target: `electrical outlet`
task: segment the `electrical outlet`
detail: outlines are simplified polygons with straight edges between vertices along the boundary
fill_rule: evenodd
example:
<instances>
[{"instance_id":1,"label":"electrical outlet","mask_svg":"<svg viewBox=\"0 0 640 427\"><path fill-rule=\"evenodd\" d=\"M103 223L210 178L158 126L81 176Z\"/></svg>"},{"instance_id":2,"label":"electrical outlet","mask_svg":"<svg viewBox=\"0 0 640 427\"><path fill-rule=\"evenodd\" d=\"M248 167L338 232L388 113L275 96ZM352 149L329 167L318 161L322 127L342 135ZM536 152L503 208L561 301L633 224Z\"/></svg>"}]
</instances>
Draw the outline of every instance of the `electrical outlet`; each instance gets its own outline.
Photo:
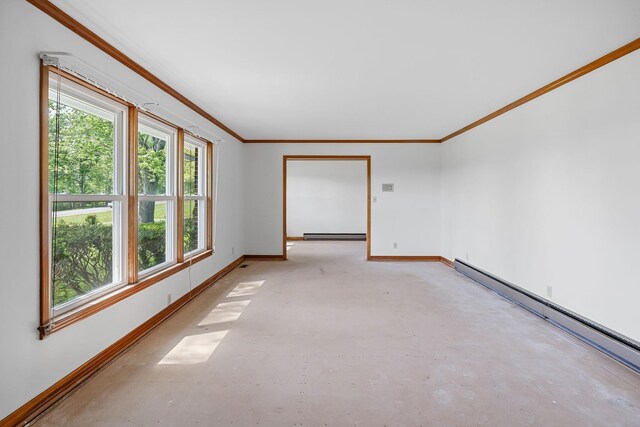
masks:
<instances>
[{"instance_id":1,"label":"electrical outlet","mask_svg":"<svg viewBox=\"0 0 640 427\"><path fill-rule=\"evenodd\" d=\"M167 296L167 306L171 304L172 302L172 295L170 292Z\"/></svg>"},{"instance_id":2,"label":"electrical outlet","mask_svg":"<svg viewBox=\"0 0 640 427\"><path fill-rule=\"evenodd\" d=\"M378 197L374 196L372 198L373 203L377 203L377 198Z\"/></svg>"},{"instance_id":3,"label":"electrical outlet","mask_svg":"<svg viewBox=\"0 0 640 427\"><path fill-rule=\"evenodd\" d=\"M397 244L395 241L393 244L393 248L396 249L397 249Z\"/></svg>"},{"instance_id":4,"label":"electrical outlet","mask_svg":"<svg viewBox=\"0 0 640 427\"><path fill-rule=\"evenodd\" d=\"M465 259L467 260L465 261L469 261L469 254L467 251L466 255Z\"/></svg>"},{"instance_id":5,"label":"electrical outlet","mask_svg":"<svg viewBox=\"0 0 640 427\"><path fill-rule=\"evenodd\" d=\"M548 298L552 298L552 286L547 286L547 296Z\"/></svg>"},{"instance_id":6,"label":"electrical outlet","mask_svg":"<svg viewBox=\"0 0 640 427\"><path fill-rule=\"evenodd\" d=\"M232 247L231 250L233 256L235 253L235 247Z\"/></svg>"}]
</instances>

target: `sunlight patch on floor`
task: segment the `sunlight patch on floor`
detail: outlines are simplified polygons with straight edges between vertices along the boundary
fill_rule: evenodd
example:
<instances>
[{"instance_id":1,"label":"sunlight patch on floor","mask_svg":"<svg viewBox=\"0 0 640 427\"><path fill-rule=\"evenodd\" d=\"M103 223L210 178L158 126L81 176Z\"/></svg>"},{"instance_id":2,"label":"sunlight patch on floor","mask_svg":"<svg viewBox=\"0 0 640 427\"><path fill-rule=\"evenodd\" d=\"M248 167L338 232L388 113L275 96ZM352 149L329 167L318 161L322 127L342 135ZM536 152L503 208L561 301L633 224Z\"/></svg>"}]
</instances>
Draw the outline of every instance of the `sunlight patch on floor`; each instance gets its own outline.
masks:
<instances>
[{"instance_id":1,"label":"sunlight patch on floor","mask_svg":"<svg viewBox=\"0 0 640 427\"><path fill-rule=\"evenodd\" d=\"M252 295L264 284L265 280L258 280L260 281L241 282L226 296L230 298Z\"/></svg>"},{"instance_id":2,"label":"sunlight patch on floor","mask_svg":"<svg viewBox=\"0 0 640 427\"><path fill-rule=\"evenodd\" d=\"M211 356L219 344L227 334L228 330L188 336L185 336L157 365L197 364L206 362Z\"/></svg>"},{"instance_id":3,"label":"sunlight patch on floor","mask_svg":"<svg viewBox=\"0 0 640 427\"><path fill-rule=\"evenodd\" d=\"M157 365L197 364L206 362L229 331L229 330L218 331L186 336L172 350L171 349ZM248 306L251 300L249 299L239 301L223 302L218 304L198 323L197 327L205 327L218 324L233 322L239 319L244 309ZM226 297L246 297L255 294L265 282L264 280L259 280L255 281L240 282Z\"/></svg>"},{"instance_id":4,"label":"sunlight patch on floor","mask_svg":"<svg viewBox=\"0 0 640 427\"><path fill-rule=\"evenodd\" d=\"M246 306L252 301L250 300L242 300L244 301L227 302L218 304L198 325L199 327L211 325L226 322L231 322L237 320Z\"/></svg>"}]
</instances>

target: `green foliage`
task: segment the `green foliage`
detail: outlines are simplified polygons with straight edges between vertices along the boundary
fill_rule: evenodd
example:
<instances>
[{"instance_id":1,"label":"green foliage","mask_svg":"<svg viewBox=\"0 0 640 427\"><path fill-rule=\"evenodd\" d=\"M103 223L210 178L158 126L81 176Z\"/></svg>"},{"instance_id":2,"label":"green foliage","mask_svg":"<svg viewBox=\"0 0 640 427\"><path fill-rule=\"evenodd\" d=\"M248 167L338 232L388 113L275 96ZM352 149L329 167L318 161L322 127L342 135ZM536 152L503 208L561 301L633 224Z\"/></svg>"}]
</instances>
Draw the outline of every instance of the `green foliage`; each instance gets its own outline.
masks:
<instances>
[{"instance_id":1,"label":"green foliage","mask_svg":"<svg viewBox=\"0 0 640 427\"><path fill-rule=\"evenodd\" d=\"M63 219L59 220L55 232L53 263L53 291L54 307L62 304L112 282L113 248L112 225L100 223L95 215L88 215L83 223L66 223ZM165 234L166 224L162 222L139 224L139 244L138 251L139 269L144 270L164 262L166 254L166 239Z\"/></svg>"},{"instance_id":2,"label":"green foliage","mask_svg":"<svg viewBox=\"0 0 640 427\"><path fill-rule=\"evenodd\" d=\"M138 132L138 181L139 191L143 194L151 195L156 194L164 194L166 190L166 140L142 132ZM139 207L139 218L142 223L154 223L155 201L141 201Z\"/></svg>"},{"instance_id":3,"label":"green foliage","mask_svg":"<svg viewBox=\"0 0 640 427\"><path fill-rule=\"evenodd\" d=\"M113 181L114 125L112 121L85 112L66 105L61 104L58 116L60 136L57 146L57 158L56 154L56 104L49 100L49 188L51 193L56 192L54 188L54 175L57 169L57 192L69 194L108 194L113 192Z\"/></svg>"},{"instance_id":4,"label":"green foliage","mask_svg":"<svg viewBox=\"0 0 640 427\"><path fill-rule=\"evenodd\" d=\"M197 224L193 218L185 218L184 223L184 252L187 253L197 249L198 245L198 235Z\"/></svg>"},{"instance_id":5,"label":"green foliage","mask_svg":"<svg viewBox=\"0 0 640 427\"><path fill-rule=\"evenodd\" d=\"M138 137L139 190L144 194L163 194L166 190L166 140L145 133L139 132Z\"/></svg>"},{"instance_id":6,"label":"green foliage","mask_svg":"<svg viewBox=\"0 0 640 427\"><path fill-rule=\"evenodd\" d=\"M53 260L53 290L54 306L58 305L112 282L112 227L98 222L95 215L88 215L83 224L68 224L63 220L58 221L55 233Z\"/></svg>"},{"instance_id":7,"label":"green foliage","mask_svg":"<svg viewBox=\"0 0 640 427\"><path fill-rule=\"evenodd\" d=\"M139 270L141 271L159 264L166 260L166 226L165 222L153 222L149 223L140 223L138 233L138 258Z\"/></svg>"},{"instance_id":8,"label":"green foliage","mask_svg":"<svg viewBox=\"0 0 640 427\"><path fill-rule=\"evenodd\" d=\"M114 121L62 104L57 111L55 101L49 100L49 189L51 193L74 194L113 194L114 138ZM163 194L166 190L166 140L141 132L140 131L138 147L139 175L139 189L144 194ZM59 127L59 139L56 145L56 123Z\"/></svg>"},{"instance_id":9,"label":"green foliage","mask_svg":"<svg viewBox=\"0 0 640 427\"><path fill-rule=\"evenodd\" d=\"M198 192L197 166L199 151L196 147L191 148L187 145L185 145L184 152L184 193L188 195L196 195Z\"/></svg>"}]
</instances>

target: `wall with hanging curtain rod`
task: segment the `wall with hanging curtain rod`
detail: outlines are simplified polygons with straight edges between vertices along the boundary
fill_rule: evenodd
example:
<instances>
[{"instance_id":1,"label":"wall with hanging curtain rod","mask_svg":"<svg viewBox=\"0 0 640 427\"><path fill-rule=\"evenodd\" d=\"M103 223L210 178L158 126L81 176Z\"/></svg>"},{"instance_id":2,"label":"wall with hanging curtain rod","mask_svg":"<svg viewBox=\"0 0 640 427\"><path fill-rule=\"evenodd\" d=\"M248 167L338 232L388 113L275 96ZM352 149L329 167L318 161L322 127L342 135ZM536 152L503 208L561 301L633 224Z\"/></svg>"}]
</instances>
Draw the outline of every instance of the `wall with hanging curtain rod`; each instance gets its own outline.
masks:
<instances>
[{"instance_id":1,"label":"wall with hanging curtain rod","mask_svg":"<svg viewBox=\"0 0 640 427\"><path fill-rule=\"evenodd\" d=\"M189 292L189 270L181 271L95 314L51 335L44 340L38 340L39 272L39 166L39 93L40 51L72 53L61 61L71 68L75 68L132 102L144 104L154 114L210 140L220 141L217 160L219 172L217 204L216 254L192 266L190 274L194 287L234 261L244 250L243 201L242 144L220 129L147 81L73 33L25 1L9 0L0 2L0 50L4 58L0 73L3 94L0 112L3 136L0 146L0 177L3 182L3 201L0 207L0 222L2 241L0 248L0 339L2 350L0 354L0 420L73 371L166 307L168 293L174 300Z\"/></svg>"}]
</instances>

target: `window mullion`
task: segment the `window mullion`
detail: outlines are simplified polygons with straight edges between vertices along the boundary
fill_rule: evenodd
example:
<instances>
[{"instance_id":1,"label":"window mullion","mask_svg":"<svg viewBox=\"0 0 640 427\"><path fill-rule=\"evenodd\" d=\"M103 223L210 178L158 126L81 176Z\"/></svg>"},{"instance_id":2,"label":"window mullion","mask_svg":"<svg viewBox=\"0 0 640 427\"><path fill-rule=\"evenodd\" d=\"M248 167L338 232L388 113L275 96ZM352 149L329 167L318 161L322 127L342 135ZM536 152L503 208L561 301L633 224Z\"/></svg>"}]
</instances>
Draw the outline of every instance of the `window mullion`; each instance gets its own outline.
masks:
<instances>
[{"instance_id":1,"label":"window mullion","mask_svg":"<svg viewBox=\"0 0 640 427\"><path fill-rule=\"evenodd\" d=\"M184 129L178 129L177 138L176 172L176 193L177 199L176 206L177 210L176 221L176 250L177 262L180 263L184 261Z\"/></svg>"},{"instance_id":2,"label":"window mullion","mask_svg":"<svg viewBox=\"0 0 640 427\"><path fill-rule=\"evenodd\" d=\"M138 110L134 107L129 107L128 116L128 128L129 132L128 139L128 159L127 172L128 211L127 215L128 221L127 234L128 248L127 253L128 283L136 283L138 280Z\"/></svg>"}]
</instances>

